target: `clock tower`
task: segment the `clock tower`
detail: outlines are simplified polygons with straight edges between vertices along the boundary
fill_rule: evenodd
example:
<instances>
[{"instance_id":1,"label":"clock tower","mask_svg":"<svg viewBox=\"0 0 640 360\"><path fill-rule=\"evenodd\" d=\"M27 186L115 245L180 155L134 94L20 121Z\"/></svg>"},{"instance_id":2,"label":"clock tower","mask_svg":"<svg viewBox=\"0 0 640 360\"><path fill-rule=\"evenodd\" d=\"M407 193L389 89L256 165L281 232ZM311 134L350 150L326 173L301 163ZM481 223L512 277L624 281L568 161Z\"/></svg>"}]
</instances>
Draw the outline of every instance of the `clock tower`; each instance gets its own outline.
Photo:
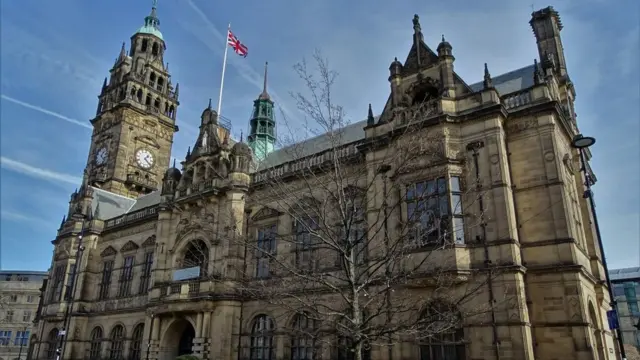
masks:
<instances>
[{"instance_id":1,"label":"clock tower","mask_svg":"<svg viewBox=\"0 0 640 360\"><path fill-rule=\"evenodd\" d=\"M151 12L145 19L143 24L131 38L130 48L127 52L124 42L108 77L104 81L100 94L95 118L91 120L93 127L91 145L86 168L90 184L108 191L128 197L136 197L152 192L161 186L162 175L169 165L174 133L178 131L175 121L178 105L179 85L173 87L167 64L162 60L166 46L159 28L160 21L157 16L156 0L154 0Z\"/></svg>"}]
</instances>

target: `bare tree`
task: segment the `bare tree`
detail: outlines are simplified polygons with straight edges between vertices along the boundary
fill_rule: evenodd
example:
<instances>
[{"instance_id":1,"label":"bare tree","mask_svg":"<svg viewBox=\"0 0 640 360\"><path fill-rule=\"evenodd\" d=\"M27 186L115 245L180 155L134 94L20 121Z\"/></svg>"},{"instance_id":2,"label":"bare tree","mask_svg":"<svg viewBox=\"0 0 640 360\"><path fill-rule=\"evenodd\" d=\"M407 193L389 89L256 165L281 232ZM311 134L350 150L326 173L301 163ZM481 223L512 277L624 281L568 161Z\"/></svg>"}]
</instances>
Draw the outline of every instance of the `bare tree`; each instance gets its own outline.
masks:
<instances>
[{"instance_id":1,"label":"bare tree","mask_svg":"<svg viewBox=\"0 0 640 360\"><path fill-rule=\"evenodd\" d=\"M498 275L495 268L488 265L480 269L456 252L456 245L464 243L464 233L484 222L484 209L474 206L483 198L479 178L473 181L473 163L466 164L467 154L451 150L459 144L450 144L447 126L429 119L439 112L437 84L423 81L407 95L391 97L384 114L375 119L370 112L366 127L367 137L352 138L353 127L362 132L363 124L350 124L342 107L334 102L333 93L337 74L317 51L314 56L315 69L304 60L294 67L309 92L292 94L299 109L307 118L308 133L324 135L304 141L294 135L300 127L288 126L290 138L277 155L286 159L286 168L269 157L257 166L247 204L252 210L247 235L234 238L246 251L243 279L237 286L245 297L268 303L284 319L277 326L292 334L291 352L317 352L332 348L332 358L364 360L372 347L386 347L390 352L392 344L409 341L425 343L439 339L451 340L454 347L461 320L493 312L496 302L491 283ZM268 216L275 213L284 227L255 219ZM450 177L447 162L459 171L456 176ZM260 328L266 333L273 327L267 323Z\"/></svg>"}]
</instances>

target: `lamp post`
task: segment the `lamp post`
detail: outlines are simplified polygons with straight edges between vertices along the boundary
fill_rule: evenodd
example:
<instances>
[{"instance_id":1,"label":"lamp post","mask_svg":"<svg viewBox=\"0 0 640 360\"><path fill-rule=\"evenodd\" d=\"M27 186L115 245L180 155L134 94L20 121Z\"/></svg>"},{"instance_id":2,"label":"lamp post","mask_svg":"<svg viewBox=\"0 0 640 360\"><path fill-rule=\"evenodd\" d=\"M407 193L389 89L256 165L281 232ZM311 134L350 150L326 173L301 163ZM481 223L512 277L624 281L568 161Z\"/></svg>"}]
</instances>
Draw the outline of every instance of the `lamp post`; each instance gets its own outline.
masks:
<instances>
[{"instance_id":1,"label":"lamp post","mask_svg":"<svg viewBox=\"0 0 640 360\"><path fill-rule=\"evenodd\" d=\"M616 316L618 316L617 303L614 297L607 264L600 230L594 202L593 194L591 190L592 180L587 171L587 163L585 157L584 150L595 144L596 139L592 137L586 137L581 134L577 134L572 141L571 146L577 149L579 153L581 165L580 171L583 173L585 180L584 184L586 189L583 195L583 197L588 199L590 207L601 257L605 275L606 284L610 298L610 305ZM623 342L623 336L619 325L616 329L617 341L620 349L620 353L623 360L626 360L626 354Z\"/></svg>"}]
</instances>

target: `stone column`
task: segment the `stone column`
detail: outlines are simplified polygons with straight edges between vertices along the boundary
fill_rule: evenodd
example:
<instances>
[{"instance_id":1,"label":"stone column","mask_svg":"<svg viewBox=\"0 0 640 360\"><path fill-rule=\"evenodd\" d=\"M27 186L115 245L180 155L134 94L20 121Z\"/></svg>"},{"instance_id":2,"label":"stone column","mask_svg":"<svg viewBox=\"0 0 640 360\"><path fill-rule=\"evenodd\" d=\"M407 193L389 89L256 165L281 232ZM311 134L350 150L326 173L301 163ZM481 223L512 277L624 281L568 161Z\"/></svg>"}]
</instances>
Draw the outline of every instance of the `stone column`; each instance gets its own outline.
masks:
<instances>
[{"instance_id":1,"label":"stone column","mask_svg":"<svg viewBox=\"0 0 640 360\"><path fill-rule=\"evenodd\" d=\"M199 312L196 316L196 323L195 336L193 342L193 354L198 357L203 359L207 358L204 355L204 347L202 335L203 331L203 313Z\"/></svg>"},{"instance_id":2,"label":"stone column","mask_svg":"<svg viewBox=\"0 0 640 360\"><path fill-rule=\"evenodd\" d=\"M155 317L147 316L145 323L145 336L143 337L146 341L143 345L144 350L143 353L145 360L147 351L149 352L149 360L158 360L160 355L159 354L160 340L159 338L160 334L161 318L154 316ZM150 338L149 337L149 329L151 329Z\"/></svg>"},{"instance_id":3,"label":"stone column","mask_svg":"<svg viewBox=\"0 0 640 360\"><path fill-rule=\"evenodd\" d=\"M211 318L211 311L206 311L203 316L202 329L203 349L203 359L210 359L209 354L210 354L211 338L210 340Z\"/></svg>"}]
</instances>

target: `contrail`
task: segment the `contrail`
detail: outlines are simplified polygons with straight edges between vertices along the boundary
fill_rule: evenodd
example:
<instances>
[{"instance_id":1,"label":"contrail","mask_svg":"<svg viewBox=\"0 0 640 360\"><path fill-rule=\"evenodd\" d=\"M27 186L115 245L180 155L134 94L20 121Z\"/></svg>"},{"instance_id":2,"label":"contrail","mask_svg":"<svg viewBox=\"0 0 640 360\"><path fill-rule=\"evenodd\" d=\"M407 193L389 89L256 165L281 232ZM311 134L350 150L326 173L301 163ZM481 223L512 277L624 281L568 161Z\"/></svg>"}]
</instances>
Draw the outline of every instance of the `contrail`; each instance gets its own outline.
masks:
<instances>
[{"instance_id":1,"label":"contrail","mask_svg":"<svg viewBox=\"0 0 640 360\"><path fill-rule=\"evenodd\" d=\"M15 172L36 178L75 185L81 185L82 179L78 177L45 169L32 166L6 157L0 156L0 167L6 168Z\"/></svg>"},{"instance_id":2,"label":"contrail","mask_svg":"<svg viewBox=\"0 0 640 360\"><path fill-rule=\"evenodd\" d=\"M30 104L8 96L1 94L0 97L3 99L16 104L24 107L44 114L49 115L68 122L88 129L93 129L93 127L89 124L63 115L43 108L35 105Z\"/></svg>"}]
</instances>

